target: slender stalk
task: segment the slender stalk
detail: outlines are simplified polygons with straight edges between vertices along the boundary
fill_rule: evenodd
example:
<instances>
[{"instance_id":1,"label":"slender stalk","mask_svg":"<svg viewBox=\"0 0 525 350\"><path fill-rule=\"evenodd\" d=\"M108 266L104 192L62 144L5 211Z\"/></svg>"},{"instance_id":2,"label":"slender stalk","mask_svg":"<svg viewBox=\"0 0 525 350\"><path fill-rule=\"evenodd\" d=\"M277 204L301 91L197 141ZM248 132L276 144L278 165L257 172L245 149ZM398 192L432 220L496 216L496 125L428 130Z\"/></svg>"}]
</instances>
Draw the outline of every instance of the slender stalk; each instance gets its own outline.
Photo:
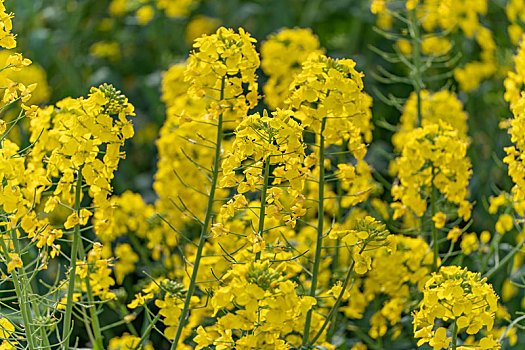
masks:
<instances>
[{"instance_id":1,"label":"slender stalk","mask_svg":"<svg viewBox=\"0 0 525 350\"><path fill-rule=\"evenodd\" d=\"M483 277L489 279L501 268L506 265L509 261L511 259L519 252L524 245L525 243L525 239L523 239L520 243L513 248L500 262L499 264L495 266L486 273Z\"/></svg>"},{"instance_id":2,"label":"slender stalk","mask_svg":"<svg viewBox=\"0 0 525 350\"><path fill-rule=\"evenodd\" d=\"M417 124L418 128L421 124L422 115L421 110L421 91L423 87L421 67L422 67L421 61L420 44L420 33L416 10L414 9L410 11L410 22L409 31L412 38L412 44L413 48L412 57L414 67L414 71L410 72L413 76L412 82L417 98Z\"/></svg>"},{"instance_id":3,"label":"slender stalk","mask_svg":"<svg viewBox=\"0 0 525 350\"><path fill-rule=\"evenodd\" d=\"M103 338L99 320L96 309L92 289L90 282L90 273L88 267L88 271L86 277L84 278L84 282L86 286L86 292L88 299L89 308L91 321L91 325L95 339L95 344L101 347L103 344L101 343ZM84 248L81 240L79 243L79 251L80 257L83 261L85 258ZM99 349L102 350L102 348Z\"/></svg>"},{"instance_id":4,"label":"slender stalk","mask_svg":"<svg viewBox=\"0 0 525 350\"><path fill-rule=\"evenodd\" d=\"M355 264L355 260L353 260L348 270L342 285L342 288L334 304L330 310L324 322L319 330L309 342L306 348L310 348L321 335L324 330L337 310L341 302L349 282L351 279L354 269ZM359 255L363 252L366 246L366 243L360 248Z\"/></svg>"},{"instance_id":5,"label":"slender stalk","mask_svg":"<svg viewBox=\"0 0 525 350\"><path fill-rule=\"evenodd\" d=\"M142 345L147 338L150 334L157 321L159 320L160 316L160 314L157 314L149 324L148 327L138 343L132 350L139 350Z\"/></svg>"},{"instance_id":6,"label":"slender stalk","mask_svg":"<svg viewBox=\"0 0 525 350\"><path fill-rule=\"evenodd\" d=\"M263 188L262 186L260 201L261 201L259 213L259 222L257 235L258 233L258 239L263 239L264 224L265 220L266 199L269 179L270 165L270 156L264 161L264 169ZM255 257L255 261L259 261L262 252L257 252Z\"/></svg>"},{"instance_id":7,"label":"slender stalk","mask_svg":"<svg viewBox=\"0 0 525 350\"><path fill-rule=\"evenodd\" d=\"M341 181L337 181L336 186L337 201L336 222L342 223L342 206L343 190ZM339 261L339 254L340 238L337 238L335 248L334 257L331 265L332 267L332 271L336 271ZM338 157L338 164L344 164L345 147L344 138L341 142L340 150ZM335 282L336 276L332 276L333 278L332 282Z\"/></svg>"},{"instance_id":8,"label":"slender stalk","mask_svg":"<svg viewBox=\"0 0 525 350\"><path fill-rule=\"evenodd\" d=\"M455 319L452 334L452 350L456 350L457 346L457 341L458 327L457 322Z\"/></svg>"},{"instance_id":9,"label":"slender stalk","mask_svg":"<svg viewBox=\"0 0 525 350\"><path fill-rule=\"evenodd\" d=\"M186 320L189 314L191 297L193 296L195 290L197 275L202 255L203 248L207 238L208 228L210 224L213 213L213 205L215 198L215 193L218 179L223 133L222 129L223 125L223 113L220 112L217 127L217 134L211 185L206 209L205 218L202 226L192 273L186 296L179 320L179 322L174 340L171 345L171 349L174 350L177 348ZM221 83L220 100L224 100L225 77L223 77Z\"/></svg>"},{"instance_id":10,"label":"slender stalk","mask_svg":"<svg viewBox=\"0 0 525 350\"><path fill-rule=\"evenodd\" d=\"M436 272L438 268L439 246L439 240L438 242L437 232L433 218L436 213L435 203L436 199L436 188L434 184L432 178L431 200L430 198L431 204L431 221L430 219L431 225L432 235L433 257L432 272Z\"/></svg>"},{"instance_id":11,"label":"slender stalk","mask_svg":"<svg viewBox=\"0 0 525 350\"><path fill-rule=\"evenodd\" d=\"M494 238L491 243L490 246L489 251L484 257L482 261L482 267L480 271L486 271L488 268L488 264L491 257L498 251L500 242L503 236L500 233L496 232ZM498 263L498 259L496 259L495 263L497 264Z\"/></svg>"},{"instance_id":12,"label":"slender stalk","mask_svg":"<svg viewBox=\"0 0 525 350\"><path fill-rule=\"evenodd\" d=\"M342 223L342 206L343 190L341 181L337 181L336 186L337 201L336 222L338 223ZM331 266L333 272L332 275L332 279L331 283L333 284L337 279L335 272L337 269L339 264L340 244L340 238L338 237L336 241L334 255ZM341 141L340 151L338 154L338 164L344 164L345 148L345 143L343 138ZM335 331L336 322L332 322L327 332L327 341L330 341Z\"/></svg>"},{"instance_id":13,"label":"slender stalk","mask_svg":"<svg viewBox=\"0 0 525 350\"><path fill-rule=\"evenodd\" d=\"M21 258L22 256L22 252L18 238L17 238L15 230L11 230L11 237L15 251ZM33 289L31 284L26 278L25 274L20 275L20 280L25 289L29 289L29 293L33 294ZM50 346L49 340L46 334L44 327L38 327L40 332L41 340L44 344L48 349ZM41 314L38 305L36 301L30 298L30 303L32 304L34 313L37 318L40 318ZM30 320L32 316L30 313ZM40 346L40 341L39 344Z\"/></svg>"},{"instance_id":14,"label":"slender stalk","mask_svg":"<svg viewBox=\"0 0 525 350\"><path fill-rule=\"evenodd\" d=\"M73 296L75 288L77 257L80 244L80 223L77 223L74 228L71 255L69 278L65 313L64 317L63 334L63 343L62 348L67 350L69 346L69 340L68 338L71 327L71 320L73 304ZM80 216L80 211L82 188L82 183L83 179L81 170L79 170L77 174L77 178L75 192L75 200L74 209Z\"/></svg>"},{"instance_id":15,"label":"slender stalk","mask_svg":"<svg viewBox=\"0 0 525 350\"><path fill-rule=\"evenodd\" d=\"M322 244L324 226L324 199L325 171L324 166L325 156L324 152L325 146L324 137L323 133L326 125L326 118L323 118L319 135L319 172L318 205L318 216L317 233L316 246L310 291L309 295L315 298L316 296L317 283L321 258ZM306 346L308 342L313 309L310 309L306 316L302 341L302 347Z\"/></svg>"},{"instance_id":16,"label":"slender stalk","mask_svg":"<svg viewBox=\"0 0 525 350\"><path fill-rule=\"evenodd\" d=\"M27 302L25 294L22 290L20 286L20 282L15 268L11 272L12 277L16 295L20 303L20 309L22 317L24 324L24 331L26 335L26 339L29 350L36 349L35 344L33 337L32 326L32 315ZM7 246L2 236L0 239L0 244L4 253L5 258L8 264L12 260L9 255L9 251Z\"/></svg>"}]
</instances>

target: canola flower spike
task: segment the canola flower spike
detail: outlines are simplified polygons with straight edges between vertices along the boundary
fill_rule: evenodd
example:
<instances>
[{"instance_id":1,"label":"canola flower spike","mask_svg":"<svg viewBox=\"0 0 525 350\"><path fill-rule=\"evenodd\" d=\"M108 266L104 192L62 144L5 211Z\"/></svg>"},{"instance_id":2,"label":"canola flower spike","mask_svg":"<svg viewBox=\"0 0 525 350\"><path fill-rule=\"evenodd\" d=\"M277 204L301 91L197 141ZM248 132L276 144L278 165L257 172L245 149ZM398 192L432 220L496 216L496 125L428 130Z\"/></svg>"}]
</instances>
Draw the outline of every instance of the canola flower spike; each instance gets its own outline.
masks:
<instances>
[{"instance_id":1,"label":"canola flower spike","mask_svg":"<svg viewBox=\"0 0 525 350\"><path fill-rule=\"evenodd\" d=\"M514 146L506 147L504 151L508 154L503 160L504 163L508 164L508 173L515 185L512 189L513 199L517 202L525 200L525 173L523 161L521 154L525 148L525 98L523 96L512 105L512 112L514 117L510 121L510 126L508 131L511 136L511 140L514 144Z\"/></svg>"},{"instance_id":2,"label":"canola flower spike","mask_svg":"<svg viewBox=\"0 0 525 350\"><path fill-rule=\"evenodd\" d=\"M448 349L450 345L456 349L458 335L464 331L469 335L478 334L483 328L490 332L494 325L495 314L498 309L498 297L486 279L482 279L479 273L474 273L458 266L447 266L442 268L427 281L423 293L423 298L417 311L413 313L414 334L418 341L418 346L427 343L435 349ZM479 349L500 349L500 345L491 334L480 339L477 345ZM448 336L446 324L453 324L452 336ZM438 319L445 323L438 323Z\"/></svg>"},{"instance_id":3,"label":"canola flower spike","mask_svg":"<svg viewBox=\"0 0 525 350\"><path fill-rule=\"evenodd\" d=\"M397 158L392 165L392 169L399 179L399 184L392 187L392 194L394 201L391 205L395 210L393 219L406 215L410 209L416 216L421 217L427 209L427 203L423 192L428 192L432 186L450 202L458 206L458 216L468 221L471 214L471 205L467 200L469 192L467 186L472 173L470 161L466 156L468 142L461 138L456 130L444 122L437 124L429 124L423 127L414 129L406 135L406 141L401 152L401 156Z\"/></svg>"},{"instance_id":4,"label":"canola flower spike","mask_svg":"<svg viewBox=\"0 0 525 350\"><path fill-rule=\"evenodd\" d=\"M255 73L260 63L258 54L254 46L255 40L240 27L237 34L231 29L220 27L215 34L195 39L194 50L190 55L185 73L185 80L189 82L188 94L193 98L207 98L212 100L207 107L208 119L214 127L215 140L213 144L213 165L204 165L204 171L208 171L207 178L210 186L207 192L206 207L204 218L200 223L201 229L196 249L185 257L193 262L191 277L189 281L186 296L178 320L178 324L173 326L174 331L169 331L169 337L174 339L170 348L174 349L184 341L183 329L187 322L193 300L199 298L194 296L204 247L208 239L216 193L219 176L223 136L223 130L229 123L242 121L248 110L256 105L258 100L257 85Z\"/></svg>"},{"instance_id":5,"label":"canola flower spike","mask_svg":"<svg viewBox=\"0 0 525 350\"><path fill-rule=\"evenodd\" d=\"M251 108L255 107L258 102L258 86L255 73L260 64L259 56L254 47L255 39L239 27L239 34L230 29L220 27L215 34L195 39L194 50L190 56L185 74L185 80L191 82L187 93L192 97L197 99L207 97L213 100L208 110L215 118L219 114L224 113L224 121L240 121ZM246 90L242 85L246 85Z\"/></svg>"},{"instance_id":6,"label":"canola flower spike","mask_svg":"<svg viewBox=\"0 0 525 350\"><path fill-rule=\"evenodd\" d=\"M204 220L203 214L206 210L206 193L215 152L218 115L223 114L223 128L234 127L234 122L238 122L245 118L249 109L255 106L258 100L255 70L260 66L259 58L253 44L255 40L241 29L236 34L232 29L220 28L214 34L197 39L195 43L195 50L190 57L187 64L176 65L170 68L163 79L163 99L167 106L167 119L161 130L161 135L157 142L159 153L158 171L155 175L154 189L159 195L159 201L155 204L159 212L168 214L167 220L178 230L184 223L193 220L187 215L181 215L173 205L173 199L177 199L177 205L185 207L187 211L195 214L200 221ZM228 194L225 190L217 189L217 197L223 197ZM230 148L230 142L225 140L224 145L226 150ZM174 182L181 186L173 186Z\"/></svg>"},{"instance_id":7,"label":"canola flower spike","mask_svg":"<svg viewBox=\"0 0 525 350\"><path fill-rule=\"evenodd\" d=\"M112 190L110 183L121 159L125 156L120 150L126 140L132 137L134 133L132 123L127 118L134 115L133 107L113 86L103 85L98 88L92 88L87 99L81 97L77 99L67 98L57 103L56 107L49 107L38 112L36 117L31 120L31 132L30 141L34 143L33 158L40 158L47 157L47 177L61 177L53 194L59 197L63 203L72 206L74 199L72 188L74 180L74 172L80 170L89 188L89 194L100 208L108 207L108 197ZM102 147L105 147L104 155L100 157Z\"/></svg>"},{"instance_id":8,"label":"canola flower spike","mask_svg":"<svg viewBox=\"0 0 525 350\"><path fill-rule=\"evenodd\" d=\"M207 99L197 98L188 95L189 82L185 81L184 73L188 64L182 63L173 66L164 74L162 85L162 99L166 106L166 120L160 130L160 135L156 142L158 152L157 171L154 176L153 188L158 195L158 199L155 205L157 212L165 214L167 219L175 228L180 229L190 218L181 214L174 206L172 200L179 198L185 204L189 211L196 214L199 219L203 219L202 214L206 209L205 193L209 175L207 169L211 167L215 151L213 145L217 129L208 111L211 101ZM219 190L218 195L223 197L227 194ZM171 247L173 240L169 240ZM226 143L225 149L229 148Z\"/></svg>"},{"instance_id":9,"label":"canola flower spike","mask_svg":"<svg viewBox=\"0 0 525 350\"><path fill-rule=\"evenodd\" d=\"M371 136L372 126L370 122L371 115L369 109L371 105L371 98L363 92L363 74L355 71L355 62L350 59L341 59L335 60L326 56L313 53L303 64L302 71L296 77L290 87L290 93L286 102L288 107L294 111L296 118L300 120L303 127L308 128L315 132L320 134L322 121L325 120L325 128L323 132L327 145L340 143L341 139L347 142L348 148L357 159L362 159L366 153L366 148L363 139L369 140Z\"/></svg>"},{"instance_id":10,"label":"canola flower spike","mask_svg":"<svg viewBox=\"0 0 525 350\"><path fill-rule=\"evenodd\" d=\"M427 90L420 91L421 105L420 103L421 118L420 124L424 127L431 124L439 124L440 121L445 122L458 132L458 137L466 141L470 141L467 135L468 128L467 123L468 115L465 111L462 102L458 99L457 95L447 90L444 90L433 93ZM407 137L413 129L415 129L418 123L417 98L416 93L412 92L403 107L403 112L400 118L399 129L392 138L392 143L397 152L401 151L404 144L410 140Z\"/></svg>"},{"instance_id":11,"label":"canola flower spike","mask_svg":"<svg viewBox=\"0 0 525 350\"><path fill-rule=\"evenodd\" d=\"M254 238L254 244L262 244L262 233L266 215L272 220L272 226L284 222L288 225L295 226L297 218L307 213L302 207L304 199L302 194L306 175L299 166L304 158L303 138L302 127L294 120L292 111L279 109L270 116L266 112L262 117L258 114L252 115L244 119L235 130L235 138L232 144L231 152L226 154L222 163L222 175L219 181L219 187L236 187L239 195L231 199L222 206L220 214L221 221L214 225L214 229L228 232L228 226L225 222L234 217L237 208L244 210L248 203L245 197L250 192L261 191L261 209L259 215L259 229ZM235 170L241 167L243 163L247 163L243 170L245 180L238 181ZM283 199L289 204L285 207L282 203ZM285 190L281 187L288 184ZM274 167L272 172L269 167ZM272 177L271 185L269 177Z\"/></svg>"},{"instance_id":12,"label":"canola flower spike","mask_svg":"<svg viewBox=\"0 0 525 350\"><path fill-rule=\"evenodd\" d=\"M513 57L514 69L508 71L506 77L504 81L505 90L504 97L506 101L510 103L511 110L513 109L515 104L520 100L524 82L525 82L525 41L521 40L518 47L517 53Z\"/></svg>"},{"instance_id":13,"label":"canola flower spike","mask_svg":"<svg viewBox=\"0 0 525 350\"><path fill-rule=\"evenodd\" d=\"M298 295L295 283L290 280L292 276L286 273L287 266L294 262L284 262L272 267L267 257L261 260L244 265L236 264L223 279L225 283L217 288L211 300L211 304L214 311L213 315L217 315L216 325L208 327L199 327L197 331L198 335L194 340L198 344L196 349L201 349L211 345L219 346L226 341L236 348L253 348L262 349L300 347L300 338L292 334L302 331L306 313L317 302L314 297ZM240 329L240 336L233 338L232 329Z\"/></svg>"},{"instance_id":14,"label":"canola flower spike","mask_svg":"<svg viewBox=\"0 0 525 350\"><path fill-rule=\"evenodd\" d=\"M266 41L261 44L261 65L263 72L270 78L263 87L264 95L264 100L270 109L283 108L285 100L288 95L289 87L297 74L300 73L302 64L312 53L323 54L325 50L320 47L319 39L314 35L310 29L295 28L291 29L285 28L275 34L269 35Z\"/></svg>"},{"instance_id":15,"label":"canola flower spike","mask_svg":"<svg viewBox=\"0 0 525 350\"><path fill-rule=\"evenodd\" d=\"M32 152L26 158L38 166L39 178L50 181L46 188L51 188L52 194L45 203L44 212L52 212L59 204L73 209L63 222L64 230L73 229L73 240L71 254L71 263L73 267L70 271L64 319L63 337L64 341L69 334L75 286L75 277L78 272L82 277L89 303L94 303L94 297L112 298L113 294L107 290L112 284L111 269L102 267L92 270L76 267L77 255L84 256L80 235L80 226L85 226L93 214L91 210L80 207L84 192L82 188L85 181L88 195L92 198L95 211L107 215L111 204L109 200L112 190L111 182L120 160L125 156L121 149L126 139L131 138L134 133L132 124L128 117L134 115L134 108L121 93L112 86L104 84L97 88L92 88L87 98L67 98L51 106L36 111L30 122L30 142L32 142ZM34 215L29 215L23 219L24 229L28 230L28 236L38 241L38 245L52 248L51 257L56 257L61 247L53 242L62 236L62 227L52 227L47 218L41 219ZM98 318L94 309L90 309L94 333L99 343L102 339ZM52 179L56 183L51 187Z\"/></svg>"},{"instance_id":16,"label":"canola flower spike","mask_svg":"<svg viewBox=\"0 0 525 350\"><path fill-rule=\"evenodd\" d=\"M99 89L93 89L88 99L67 99L56 104L61 108L49 107L37 110L30 121L30 140L33 144L32 152L26 159L28 169L26 170L27 188L19 192L14 186L8 191L13 199L5 196L6 204L13 203L3 208L8 212L20 212L22 204L29 208L41 201L42 192L50 188L53 178L60 177L52 195L47 198L43 212L50 213L62 203L72 207L74 200L74 172L81 169L89 188L89 193L99 207L95 212L98 217L102 216L105 209L109 209L107 197L112 191L110 183L119 161L124 155L119 151L125 140L133 135L132 123L125 116L133 114L133 107L112 87L103 84ZM21 227L36 244L38 248L50 247L52 259L57 256L61 246L54 242L63 236L62 228L53 227L48 218L38 217L35 212L25 210L25 215L15 214L15 218L21 218ZM70 229L77 224L86 225L92 212L83 208L79 213L73 211L64 222L64 229ZM17 158L18 166L10 169L21 171L20 167L24 162L24 158ZM16 147L9 146L3 150L17 151ZM28 199L16 199L12 196L17 194ZM98 155L105 144L105 152L103 156Z\"/></svg>"},{"instance_id":17,"label":"canola flower spike","mask_svg":"<svg viewBox=\"0 0 525 350\"><path fill-rule=\"evenodd\" d=\"M290 94L286 101L287 108L293 110L295 116L304 128L316 134L316 148L312 157L305 158L305 163L309 163L309 167L316 165L314 175L318 180L317 185L317 206L318 220L316 228L315 247L309 296L316 298L322 254L325 214L324 200L325 196L325 148L332 144L345 144L348 150L358 161L363 159L366 153L366 147L363 140L363 135L372 130L368 127L370 120L370 97L363 92L362 74L355 70L355 62L349 59L336 60L314 53L303 64L302 71L296 77L290 86ZM313 312L309 310L306 316L301 345L304 349L308 344Z\"/></svg>"}]
</instances>

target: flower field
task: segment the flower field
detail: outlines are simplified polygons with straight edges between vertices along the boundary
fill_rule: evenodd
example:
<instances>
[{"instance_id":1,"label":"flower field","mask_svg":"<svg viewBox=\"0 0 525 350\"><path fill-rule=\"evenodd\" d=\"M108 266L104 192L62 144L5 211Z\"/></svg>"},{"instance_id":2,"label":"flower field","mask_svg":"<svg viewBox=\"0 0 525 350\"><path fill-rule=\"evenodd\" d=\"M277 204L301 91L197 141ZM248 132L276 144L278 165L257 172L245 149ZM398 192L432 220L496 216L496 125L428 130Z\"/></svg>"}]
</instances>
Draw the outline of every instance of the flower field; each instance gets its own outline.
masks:
<instances>
[{"instance_id":1,"label":"flower field","mask_svg":"<svg viewBox=\"0 0 525 350\"><path fill-rule=\"evenodd\" d=\"M255 349L394 350L425 349L484 350L525 349L525 0L0 0L0 350L22 349L93 350Z\"/></svg>"}]
</instances>

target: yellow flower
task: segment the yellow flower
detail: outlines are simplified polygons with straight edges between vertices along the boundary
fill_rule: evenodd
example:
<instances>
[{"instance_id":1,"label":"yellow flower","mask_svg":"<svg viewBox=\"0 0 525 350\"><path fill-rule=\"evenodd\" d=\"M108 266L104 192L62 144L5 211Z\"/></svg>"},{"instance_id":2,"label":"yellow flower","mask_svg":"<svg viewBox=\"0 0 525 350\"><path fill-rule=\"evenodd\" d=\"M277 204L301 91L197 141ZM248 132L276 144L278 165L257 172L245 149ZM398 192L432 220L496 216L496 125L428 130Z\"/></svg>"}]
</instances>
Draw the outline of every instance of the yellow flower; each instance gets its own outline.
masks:
<instances>
[{"instance_id":1,"label":"yellow flower","mask_svg":"<svg viewBox=\"0 0 525 350\"><path fill-rule=\"evenodd\" d=\"M262 70L269 78L263 87L265 103L272 109L283 108L285 100L288 95L289 87L296 75L300 73L302 64L308 57L311 53L323 53L318 38L314 35L310 29L305 29L296 28L292 29L284 29L275 34L271 35L261 44Z\"/></svg>"},{"instance_id":2,"label":"yellow flower","mask_svg":"<svg viewBox=\"0 0 525 350\"><path fill-rule=\"evenodd\" d=\"M141 25L145 25L149 23L152 19L154 16L155 12L153 7L149 5L147 5L140 7L136 12L136 16L139 24Z\"/></svg>"},{"instance_id":3,"label":"yellow flower","mask_svg":"<svg viewBox=\"0 0 525 350\"><path fill-rule=\"evenodd\" d=\"M495 227L497 232L503 234L511 230L514 226L514 222L512 216L508 214L503 214L499 216L499 217Z\"/></svg>"},{"instance_id":4,"label":"yellow flower","mask_svg":"<svg viewBox=\"0 0 525 350\"><path fill-rule=\"evenodd\" d=\"M494 323L495 313L498 309L498 298L491 286L480 275L457 266L444 266L426 282L422 301L419 306L419 310L414 313L414 333L416 338L421 338L418 342L418 346L427 343L437 349L448 348L450 338L446 336L446 322L457 323L459 334L464 330L470 335L477 334L484 327L487 331L491 331ZM495 341L490 342L488 338L480 346L492 346L487 349L499 349L499 345ZM436 325L442 325L434 331L433 330Z\"/></svg>"},{"instance_id":5,"label":"yellow flower","mask_svg":"<svg viewBox=\"0 0 525 350\"><path fill-rule=\"evenodd\" d=\"M19 255L15 253L9 253L10 260L8 264L7 263L7 268L8 274L16 268L21 268L23 267L23 263Z\"/></svg>"},{"instance_id":6,"label":"yellow flower","mask_svg":"<svg viewBox=\"0 0 525 350\"><path fill-rule=\"evenodd\" d=\"M432 218L435 224L435 227L439 229L440 228L444 227L446 222L446 214L442 212L437 212Z\"/></svg>"}]
</instances>

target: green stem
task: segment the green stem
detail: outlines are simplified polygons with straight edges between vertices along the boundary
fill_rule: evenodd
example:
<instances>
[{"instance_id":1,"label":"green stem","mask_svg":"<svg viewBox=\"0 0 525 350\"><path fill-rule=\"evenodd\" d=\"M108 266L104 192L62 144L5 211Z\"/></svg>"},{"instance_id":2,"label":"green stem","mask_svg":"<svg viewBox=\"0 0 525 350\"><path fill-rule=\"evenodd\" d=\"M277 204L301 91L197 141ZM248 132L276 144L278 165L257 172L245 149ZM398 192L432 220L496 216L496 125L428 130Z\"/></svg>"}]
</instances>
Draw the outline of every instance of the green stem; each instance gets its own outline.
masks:
<instances>
[{"instance_id":1,"label":"green stem","mask_svg":"<svg viewBox=\"0 0 525 350\"><path fill-rule=\"evenodd\" d=\"M97 345L100 346L100 350L102 350L102 333L100 325L100 322L98 317L91 285L90 284L90 277L89 266L88 271L86 277L84 278L84 282L86 286L86 292L88 299L89 308L91 319L91 324L94 336L95 336L95 344L99 344ZM85 258L84 248L81 240L79 243L79 251L80 257L83 261Z\"/></svg>"},{"instance_id":2,"label":"green stem","mask_svg":"<svg viewBox=\"0 0 525 350\"><path fill-rule=\"evenodd\" d=\"M11 229L11 236L15 250L22 260L22 252L18 238L15 231ZM25 274L20 275L20 280L25 289L29 289L29 293L33 294L33 289L31 284L26 278ZM50 348L50 344L44 327L40 326L39 329L40 335L45 346L45 347ZM39 307L37 303L34 299L30 298L30 302L33 307L33 311L38 319L40 319L41 315ZM31 319L31 314L30 317ZM39 344L40 346L40 341Z\"/></svg>"},{"instance_id":3,"label":"green stem","mask_svg":"<svg viewBox=\"0 0 525 350\"><path fill-rule=\"evenodd\" d=\"M493 254L494 254L498 251L500 242L503 236L500 233L496 232L494 238L491 243L489 250L489 252L485 255L483 260L482 263L482 267L481 271L485 271L488 269L488 265L489 261Z\"/></svg>"},{"instance_id":4,"label":"green stem","mask_svg":"<svg viewBox=\"0 0 525 350\"><path fill-rule=\"evenodd\" d=\"M454 323L452 335L452 350L456 350L457 346L457 341L458 327L457 322L455 319Z\"/></svg>"},{"instance_id":5,"label":"green stem","mask_svg":"<svg viewBox=\"0 0 525 350\"><path fill-rule=\"evenodd\" d=\"M212 173L211 186L208 199L204 221L201 230L191 277L183 307L179 320L179 322L174 340L171 345L171 349L174 350L177 348L182 332L184 326L190 310L190 302L195 290L197 275L202 255L203 248L207 238L208 228L210 224L213 211L213 206L215 198L215 194L218 178L221 152L221 148L223 133L222 129L223 125L223 113L220 112L217 127L217 136L216 140L214 161ZM225 77L223 77L221 84L220 100L224 100Z\"/></svg>"},{"instance_id":6,"label":"green stem","mask_svg":"<svg viewBox=\"0 0 525 350\"><path fill-rule=\"evenodd\" d=\"M410 22L409 31L412 38L413 53L412 57L415 70L412 72L413 78L412 80L414 89L417 97L417 124L418 128L421 124L422 119L421 104L421 91L423 87L421 67L420 39L420 33L416 11L414 8L410 13Z\"/></svg>"},{"instance_id":7,"label":"green stem","mask_svg":"<svg viewBox=\"0 0 525 350\"><path fill-rule=\"evenodd\" d=\"M138 343L132 350L139 350L142 345L144 342L148 337L156 323L159 319L160 318L160 314L157 314L154 318L149 324L147 329L146 330Z\"/></svg>"},{"instance_id":8,"label":"green stem","mask_svg":"<svg viewBox=\"0 0 525 350\"><path fill-rule=\"evenodd\" d=\"M432 236L433 255L433 259L432 272L436 272L438 268L439 248L439 244L437 234L437 230L435 226L435 223L433 219L436 212L435 204L436 198L436 188L434 184L432 178L431 200L430 198L431 204L431 221L430 219L431 224Z\"/></svg>"},{"instance_id":9,"label":"green stem","mask_svg":"<svg viewBox=\"0 0 525 350\"><path fill-rule=\"evenodd\" d=\"M319 144L319 172L318 205L318 221L317 230L316 249L315 251L311 285L309 295L315 298L321 258L322 242L324 232L324 187L325 173L324 164L325 156L324 152L325 146L324 137L323 133L326 125L326 118L323 118L319 135L320 139ZM302 341L302 347L304 348L308 342L313 309L310 309L306 316Z\"/></svg>"},{"instance_id":10,"label":"green stem","mask_svg":"<svg viewBox=\"0 0 525 350\"><path fill-rule=\"evenodd\" d=\"M355 264L355 260L353 260L350 266L342 285L342 288L334 304L331 308L324 322L321 327L312 339L311 339L306 347L307 349L312 346L315 342L321 335L324 330L337 310L341 302L349 282L351 279ZM367 244L363 244L359 252L360 255L364 250Z\"/></svg>"},{"instance_id":11,"label":"green stem","mask_svg":"<svg viewBox=\"0 0 525 350\"><path fill-rule=\"evenodd\" d=\"M495 266L484 275L483 277L489 279L501 268L507 264L507 262L515 256L515 254L519 252L524 245L525 243L525 239L524 239L515 247L501 260L499 264Z\"/></svg>"},{"instance_id":12,"label":"green stem","mask_svg":"<svg viewBox=\"0 0 525 350\"><path fill-rule=\"evenodd\" d=\"M15 288L15 292L17 297L20 302L20 309L22 317L24 324L24 329L26 336L26 340L28 344L28 349L31 350L36 349L34 339L33 341L32 322L32 315L27 302L25 293L22 291L20 281L17 274L16 269L11 270L11 275L13 279L13 283ZM12 260L9 255L9 251L7 246L2 236L0 239L0 244L4 253L5 258L8 265Z\"/></svg>"},{"instance_id":13,"label":"green stem","mask_svg":"<svg viewBox=\"0 0 525 350\"><path fill-rule=\"evenodd\" d=\"M63 343L62 348L66 350L69 348L69 334L71 329L73 301L73 296L75 288L76 273L77 257L80 243L80 223L77 223L74 228L71 253L70 269L67 296L66 307L65 312L62 339ZM81 169L78 169L75 193L75 202L74 209L80 217L80 211L82 188L82 174Z\"/></svg>"},{"instance_id":14,"label":"green stem","mask_svg":"<svg viewBox=\"0 0 525 350\"><path fill-rule=\"evenodd\" d=\"M261 202L260 206L259 215L258 235L257 239L263 239L264 225L265 219L266 199L269 179L270 165L270 155L264 162L264 170L263 187L262 187L260 200ZM257 252L255 257L255 261L259 261L262 252Z\"/></svg>"},{"instance_id":15,"label":"green stem","mask_svg":"<svg viewBox=\"0 0 525 350\"><path fill-rule=\"evenodd\" d=\"M337 181L336 186L337 201L336 222L338 223L342 223L342 206L343 190L341 181ZM339 252L340 238L337 238L335 249L334 256L331 266L333 271L335 272L338 266L339 262ZM338 164L344 164L345 144L343 138L340 148L341 151L338 156ZM334 283L338 276L332 275L332 283Z\"/></svg>"},{"instance_id":16,"label":"green stem","mask_svg":"<svg viewBox=\"0 0 525 350\"><path fill-rule=\"evenodd\" d=\"M342 223L342 203L343 193L342 182L341 180L336 183L337 202L336 221L338 223ZM339 254L340 252L339 247L341 243L339 236L336 241L336 242L333 260L331 265L332 269L332 284L336 282L337 278L336 272L338 268L339 262ZM341 141L340 151L338 155L338 164L344 164L345 146L345 141L343 138ZM327 341L331 341L332 338L335 331L335 327L337 322L332 322L327 332Z\"/></svg>"}]
</instances>

